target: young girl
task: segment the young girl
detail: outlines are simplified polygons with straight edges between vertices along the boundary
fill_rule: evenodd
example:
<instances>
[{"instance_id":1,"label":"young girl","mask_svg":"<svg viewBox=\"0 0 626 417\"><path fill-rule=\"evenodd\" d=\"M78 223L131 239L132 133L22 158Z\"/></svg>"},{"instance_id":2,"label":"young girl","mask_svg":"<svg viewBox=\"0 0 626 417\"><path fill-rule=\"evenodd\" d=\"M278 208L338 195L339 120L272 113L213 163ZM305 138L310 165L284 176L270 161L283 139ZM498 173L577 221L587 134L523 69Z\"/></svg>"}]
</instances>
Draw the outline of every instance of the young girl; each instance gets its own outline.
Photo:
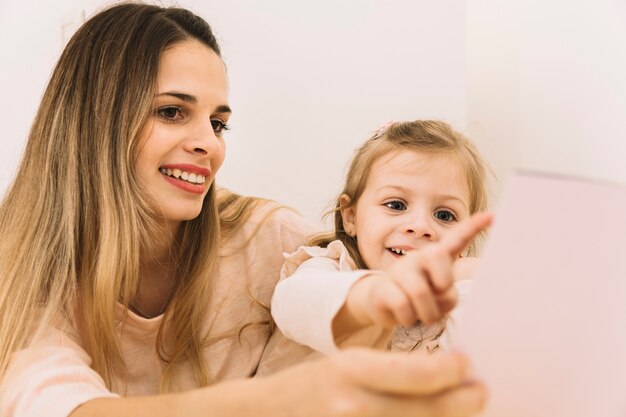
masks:
<instances>
[{"instance_id":1,"label":"young girl","mask_svg":"<svg viewBox=\"0 0 626 417\"><path fill-rule=\"evenodd\" d=\"M361 350L312 361L260 378L307 356L311 350L285 339L272 325L267 307L283 261L282 251L294 251L312 230L299 216L273 203L217 191L214 180L225 156L224 134L230 115L226 72L218 44L208 24L188 10L122 2L90 18L69 41L52 75L31 130L17 177L0 206L0 417L165 416L346 416L345 410L368 409L367 416L441 415L449 410L462 417L480 410L486 395L481 383L467 382L468 365L461 355L448 355L437 362L433 379L432 365L384 352ZM402 364L400 372L388 375L383 371L394 363Z\"/></svg>"},{"instance_id":2,"label":"young girl","mask_svg":"<svg viewBox=\"0 0 626 417\"><path fill-rule=\"evenodd\" d=\"M335 212L335 232L312 238L311 244L287 256L272 302L272 314L279 328L290 338L329 354L345 343L348 335L367 335L376 329L398 327L391 340L391 349L435 351L447 322L441 317L454 306L457 291L464 293L468 283L459 280L470 275L477 259L467 257L475 254L474 236L489 223L490 215L469 216L486 210L485 167L475 147L463 136L442 121L412 121L387 124L357 150L347 175L347 182L337 201ZM388 331L380 334L377 345L389 338ZM360 339L353 337L351 343Z\"/></svg>"}]
</instances>

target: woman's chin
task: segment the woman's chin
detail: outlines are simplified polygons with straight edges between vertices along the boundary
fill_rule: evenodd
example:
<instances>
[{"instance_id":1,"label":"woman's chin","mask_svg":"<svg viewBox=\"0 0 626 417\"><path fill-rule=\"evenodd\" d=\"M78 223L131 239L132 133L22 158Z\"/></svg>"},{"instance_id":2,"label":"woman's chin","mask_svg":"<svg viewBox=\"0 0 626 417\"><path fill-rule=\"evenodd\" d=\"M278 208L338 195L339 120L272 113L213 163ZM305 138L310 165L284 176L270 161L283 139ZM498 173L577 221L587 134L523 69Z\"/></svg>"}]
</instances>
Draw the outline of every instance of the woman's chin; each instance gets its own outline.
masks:
<instances>
[{"instance_id":1,"label":"woman's chin","mask_svg":"<svg viewBox=\"0 0 626 417\"><path fill-rule=\"evenodd\" d=\"M200 215L202 208L202 204L197 204L193 205L186 205L183 207L164 207L163 216L167 221L176 222L190 221L196 218Z\"/></svg>"}]
</instances>

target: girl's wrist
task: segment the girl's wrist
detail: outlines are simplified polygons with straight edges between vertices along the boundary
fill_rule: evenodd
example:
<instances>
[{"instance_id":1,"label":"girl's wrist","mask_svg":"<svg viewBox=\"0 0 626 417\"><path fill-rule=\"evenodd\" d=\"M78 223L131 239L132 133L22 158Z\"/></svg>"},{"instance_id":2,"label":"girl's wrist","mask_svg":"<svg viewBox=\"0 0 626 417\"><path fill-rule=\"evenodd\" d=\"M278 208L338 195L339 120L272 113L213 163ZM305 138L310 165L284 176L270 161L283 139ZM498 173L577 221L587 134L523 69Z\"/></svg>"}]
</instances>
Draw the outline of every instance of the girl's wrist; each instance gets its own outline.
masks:
<instances>
[{"instance_id":1,"label":"girl's wrist","mask_svg":"<svg viewBox=\"0 0 626 417\"><path fill-rule=\"evenodd\" d=\"M369 273L361 278L353 284L348 293L344 304L335 317L332 324L333 334L336 341L346 335L373 324L373 322L367 310L367 305L370 292L377 279L380 279L380 275L375 273Z\"/></svg>"},{"instance_id":2,"label":"girl's wrist","mask_svg":"<svg viewBox=\"0 0 626 417\"><path fill-rule=\"evenodd\" d=\"M480 259L475 257L464 257L456 260L453 265L453 275L455 281L465 280L473 278L478 268L480 263Z\"/></svg>"}]
</instances>

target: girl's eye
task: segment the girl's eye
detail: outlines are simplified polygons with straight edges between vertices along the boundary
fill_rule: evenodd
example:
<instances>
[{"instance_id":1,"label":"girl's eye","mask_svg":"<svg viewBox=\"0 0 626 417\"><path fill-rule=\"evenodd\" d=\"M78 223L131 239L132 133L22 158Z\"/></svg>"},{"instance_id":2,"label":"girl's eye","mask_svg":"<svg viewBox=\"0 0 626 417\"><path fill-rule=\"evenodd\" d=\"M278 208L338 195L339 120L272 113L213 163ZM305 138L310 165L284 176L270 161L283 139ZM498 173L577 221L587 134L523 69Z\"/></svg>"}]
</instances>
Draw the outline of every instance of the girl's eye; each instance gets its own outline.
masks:
<instances>
[{"instance_id":1,"label":"girl's eye","mask_svg":"<svg viewBox=\"0 0 626 417\"><path fill-rule=\"evenodd\" d=\"M220 134L230 129L230 126L228 125L224 122L218 119L213 119L215 120L211 120L211 122L213 130L216 134Z\"/></svg>"},{"instance_id":2,"label":"girl's eye","mask_svg":"<svg viewBox=\"0 0 626 417\"><path fill-rule=\"evenodd\" d=\"M452 222L457 220L456 217L451 211L447 210L439 210L434 213L434 217L438 220L439 220L443 222Z\"/></svg>"},{"instance_id":3,"label":"girl's eye","mask_svg":"<svg viewBox=\"0 0 626 417\"><path fill-rule=\"evenodd\" d=\"M404 202L397 200L393 200L395 201L390 201L384 204L386 207L392 210L397 211L402 211L406 210L406 206Z\"/></svg>"},{"instance_id":4,"label":"girl's eye","mask_svg":"<svg viewBox=\"0 0 626 417\"><path fill-rule=\"evenodd\" d=\"M157 113L159 116L167 121L177 121L183 118L181 109L175 106L168 106L157 109Z\"/></svg>"}]
</instances>

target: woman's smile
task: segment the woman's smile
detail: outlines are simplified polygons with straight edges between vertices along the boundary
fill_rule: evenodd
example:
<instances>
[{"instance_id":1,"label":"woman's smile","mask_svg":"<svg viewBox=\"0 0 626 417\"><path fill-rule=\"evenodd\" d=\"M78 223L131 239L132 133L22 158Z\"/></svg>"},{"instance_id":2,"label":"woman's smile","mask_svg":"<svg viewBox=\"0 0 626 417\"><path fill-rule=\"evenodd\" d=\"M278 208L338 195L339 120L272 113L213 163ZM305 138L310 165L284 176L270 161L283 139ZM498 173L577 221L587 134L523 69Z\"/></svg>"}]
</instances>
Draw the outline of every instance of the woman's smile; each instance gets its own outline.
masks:
<instances>
[{"instance_id":1,"label":"woman's smile","mask_svg":"<svg viewBox=\"0 0 626 417\"><path fill-rule=\"evenodd\" d=\"M209 169L192 165L182 164L178 164L176 165L167 165L160 168L159 170L166 181L175 186L186 191L196 194L202 194L206 191L207 187L205 184L212 173Z\"/></svg>"}]
</instances>

